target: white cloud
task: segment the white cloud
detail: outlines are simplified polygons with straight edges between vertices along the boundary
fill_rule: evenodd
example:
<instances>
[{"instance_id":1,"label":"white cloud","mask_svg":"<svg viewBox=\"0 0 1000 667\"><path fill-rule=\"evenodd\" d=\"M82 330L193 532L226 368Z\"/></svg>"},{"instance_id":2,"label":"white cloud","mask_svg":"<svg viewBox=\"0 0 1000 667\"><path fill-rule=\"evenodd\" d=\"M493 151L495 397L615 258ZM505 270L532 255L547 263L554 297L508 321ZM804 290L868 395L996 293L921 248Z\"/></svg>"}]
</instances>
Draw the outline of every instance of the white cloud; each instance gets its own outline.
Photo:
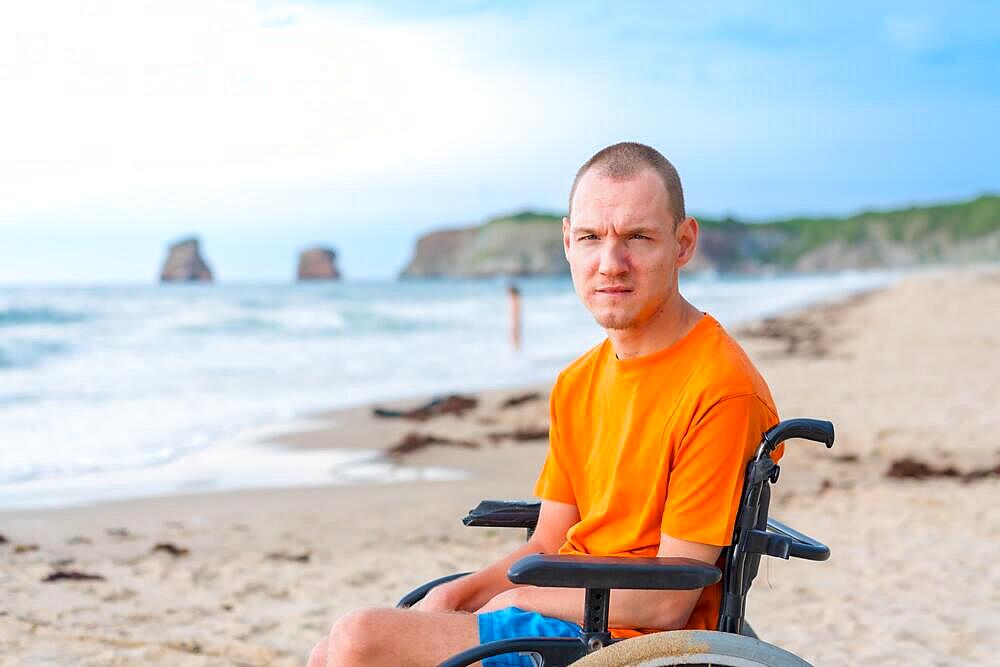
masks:
<instances>
[{"instance_id":1,"label":"white cloud","mask_svg":"<svg viewBox=\"0 0 1000 667\"><path fill-rule=\"evenodd\" d=\"M92 262L79 251L103 234L120 247L123 232L140 234L147 249L187 231L271 250L278 240L334 239L348 260L372 267L407 253L414 233L434 225L467 223L522 206L559 208L576 167L601 145L624 139L642 140L663 150L681 169L692 210L762 216L791 211L845 211L865 204L960 196L996 183L989 119L996 116L988 74L963 75L963 66L887 55L888 42L902 52L971 46L965 61L992 46L992 23L953 13L923 19L920 7L885 22L883 8L838 8L801 14L776 5L740 10L651 4L643 14L623 14L601 4L568 14L559 6L542 3L428 17L419 11L377 10L246 0L39 2L0 4L0 188L0 281L23 255L26 275L67 275L86 270L112 276L112 263ZM925 156L953 154L961 168L949 171L950 183L927 170ZM42 272L28 255L51 256L52 240L64 240L67 253ZM941 91L946 76L954 94Z\"/></svg>"},{"instance_id":2,"label":"white cloud","mask_svg":"<svg viewBox=\"0 0 1000 667\"><path fill-rule=\"evenodd\" d=\"M539 133L560 129L539 124L532 107L518 101L559 94L543 77L516 70L470 66L460 35L468 40L470 30L456 31L444 23L388 24L356 10L294 6L258 11L253 2L212 0L185 3L109 1L24 3L0 9L0 85L6 99L0 134L0 179L7 195L0 214L102 199L146 189L271 187L318 182L347 185L398 178L423 170L439 170L506 153L529 124Z\"/></svg>"}]
</instances>

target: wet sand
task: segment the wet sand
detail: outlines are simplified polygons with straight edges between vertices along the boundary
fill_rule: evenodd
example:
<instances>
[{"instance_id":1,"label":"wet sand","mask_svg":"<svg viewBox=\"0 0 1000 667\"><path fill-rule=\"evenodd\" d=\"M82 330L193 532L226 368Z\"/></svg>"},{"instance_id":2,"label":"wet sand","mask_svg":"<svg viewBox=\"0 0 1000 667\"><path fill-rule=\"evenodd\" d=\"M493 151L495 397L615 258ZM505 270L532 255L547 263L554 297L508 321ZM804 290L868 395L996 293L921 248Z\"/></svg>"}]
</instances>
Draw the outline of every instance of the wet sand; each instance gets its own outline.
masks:
<instances>
[{"instance_id":1,"label":"wet sand","mask_svg":"<svg viewBox=\"0 0 1000 667\"><path fill-rule=\"evenodd\" d=\"M463 528L458 519L482 498L528 497L546 448L544 440L517 440L510 434L543 431L547 424L546 386L480 393L478 406L461 416L436 416L421 422L371 417L371 406L321 416L331 426L280 438L288 448L392 447L409 435L474 444L434 444L400 456L399 465L463 469L469 476L462 480L253 491L143 499L72 508L0 513L0 651L0 665L299 665L336 616L358 605L393 604L406 590L432 577L481 565L522 541L523 531ZM1000 542L1000 476L989 472L1000 463L1000 413L992 404L1000 392L1000 270L941 270L912 276L895 287L754 324L736 332L770 383L782 415L830 418L837 425L837 444L832 452L807 442L789 443L771 513L830 544L834 557L827 563L765 561L750 599L749 618L761 636L818 664L989 664L1000 650L1000 569L993 564ZM886 471L906 457L958 474L930 478L887 478ZM41 581L59 570L99 576L104 579ZM541 396L510 408L499 408L506 399L535 391ZM960 475L977 470L984 473L969 482ZM383 406L406 410L419 402Z\"/></svg>"}]
</instances>

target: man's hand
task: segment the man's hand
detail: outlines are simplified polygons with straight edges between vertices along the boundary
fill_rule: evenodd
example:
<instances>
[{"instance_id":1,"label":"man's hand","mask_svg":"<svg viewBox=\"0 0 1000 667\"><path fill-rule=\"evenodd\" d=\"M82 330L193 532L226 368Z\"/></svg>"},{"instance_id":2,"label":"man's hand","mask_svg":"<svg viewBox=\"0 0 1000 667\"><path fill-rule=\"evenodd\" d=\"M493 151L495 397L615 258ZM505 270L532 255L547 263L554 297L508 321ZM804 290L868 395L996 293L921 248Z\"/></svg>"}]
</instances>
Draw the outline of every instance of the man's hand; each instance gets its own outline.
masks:
<instances>
[{"instance_id":1,"label":"man's hand","mask_svg":"<svg viewBox=\"0 0 1000 667\"><path fill-rule=\"evenodd\" d=\"M422 611L435 612L446 612L461 611L466 595L458 579L434 587L419 601L412 608Z\"/></svg>"},{"instance_id":2,"label":"man's hand","mask_svg":"<svg viewBox=\"0 0 1000 667\"><path fill-rule=\"evenodd\" d=\"M494 597L515 586L507 578L507 572L511 564L525 556L537 553L555 553L566 539L566 534L570 527L579 521L579 513L575 505L543 500L536 529L529 541L503 558L478 571L435 587L412 608L425 611L458 611L473 612L492 602Z\"/></svg>"},{"instance_id":3,"label":"man's hand","mask_svg":"<svg viewBox=\"0 0 1000 667\"><path fill-rule=\"evenodd\" d=\"M475 613L485 613L511 607L517 607L520 593L523 587L517 587L502 592L498 594L491 599L479 609Z\"/></svg>"}]
</instances>

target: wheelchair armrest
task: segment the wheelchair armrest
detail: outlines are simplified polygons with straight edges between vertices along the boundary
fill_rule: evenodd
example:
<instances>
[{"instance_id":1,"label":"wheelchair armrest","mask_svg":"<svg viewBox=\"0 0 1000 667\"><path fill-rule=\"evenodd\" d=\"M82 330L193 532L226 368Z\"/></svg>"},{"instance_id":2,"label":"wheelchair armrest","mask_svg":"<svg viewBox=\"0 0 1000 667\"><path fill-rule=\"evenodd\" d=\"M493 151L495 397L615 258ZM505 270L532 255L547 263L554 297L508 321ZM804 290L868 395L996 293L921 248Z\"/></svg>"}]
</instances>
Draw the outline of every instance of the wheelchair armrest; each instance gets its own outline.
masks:
<instances>
[{"instance_id":1,"label":"wheelchair armrest","mask_svg":"<svg viewBox=\"0 0 1000 667\"><path fill-rule=\"evenodd\" d=\"M791 557L817 561L824 561L830 558L830 550L828 546L770 516L767 520L767 534L780 536L788 541L788 555L783 557Z\"/></svg>"},{"instance_id":2,"label":"wheelchair armrest","mask_svg":"<svg viewBox=\"0 0 1000 667\"><path fill-rule=\"evenodd\" d=\"M541 505L540 501L522 500L505 501L501 500L483 500L463 518L463 524L467 526L525 528L532 531L537 523Z\"/></svg>"},{"instance_id":3,"label":"wheelchair armrest","mask_svg":"<svg viewBox=\"0 0 1000 667\"><path fill-rule=\"evenodd\" d=\"M523 558L515 562L508 571L508 579L514 583L540 586L600 589L634 589L691 590L705 587L720 581L722 574L718 568L693 559L681 558L646 558L535 554Z\"/></svg>"}]
</instances>

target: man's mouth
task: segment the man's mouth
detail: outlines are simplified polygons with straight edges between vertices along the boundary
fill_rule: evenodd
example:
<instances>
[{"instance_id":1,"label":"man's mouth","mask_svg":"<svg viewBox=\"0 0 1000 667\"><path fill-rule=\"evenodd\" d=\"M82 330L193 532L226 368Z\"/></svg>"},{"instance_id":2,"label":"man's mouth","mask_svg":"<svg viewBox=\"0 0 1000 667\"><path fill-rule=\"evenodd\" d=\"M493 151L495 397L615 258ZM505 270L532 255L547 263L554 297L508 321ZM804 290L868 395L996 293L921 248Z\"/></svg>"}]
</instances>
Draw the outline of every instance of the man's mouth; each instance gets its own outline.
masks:
<instances>
[{"instance_id":1,"label":"man's mouth","mask_svg":"<svg viewBox=\"0 0 1000 667\"><path fill-rule=\"evenodd\" d=\"M598 288L594 291L600 294L615 295L631 293L633 290L630 288L622 286L608 286L604 287Z\"/></svg>"}]
</instances>

